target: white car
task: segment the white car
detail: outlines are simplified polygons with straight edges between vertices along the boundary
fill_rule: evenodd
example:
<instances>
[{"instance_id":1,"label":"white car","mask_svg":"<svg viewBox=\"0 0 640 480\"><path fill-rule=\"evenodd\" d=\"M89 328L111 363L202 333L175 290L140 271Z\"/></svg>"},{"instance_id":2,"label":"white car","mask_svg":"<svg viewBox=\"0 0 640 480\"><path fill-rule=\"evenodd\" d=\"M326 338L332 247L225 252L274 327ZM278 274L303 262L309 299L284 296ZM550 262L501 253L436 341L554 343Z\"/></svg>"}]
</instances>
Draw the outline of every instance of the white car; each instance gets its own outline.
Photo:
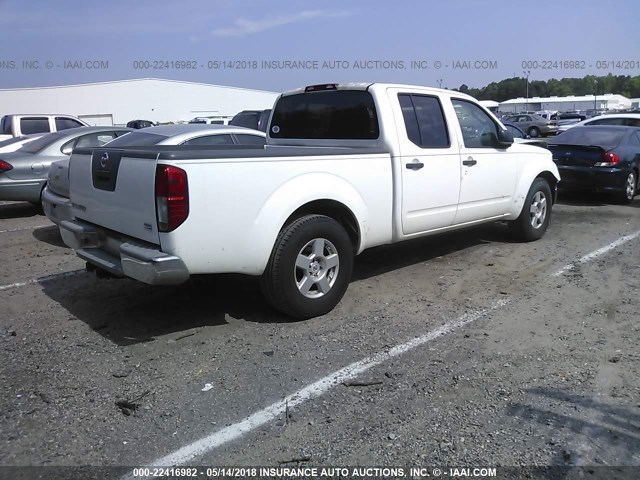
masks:
<instances>
[{"instance_id":1,"label":"white car","mask_svg":"<svg viewBox=\"0 0 640 480\"><path fill-rule=\"evenodd\" d=\"M21 148L28 143L39 138L45 134L33 134L20 137L14 137L0 142L0 153L10 153L15 151Z\"/></svg>"},{"instance_id":2,"label":"white car","mask_svg":"<svg viewBox=\"0 0 640 480\"><path fill-rule=\"evenodd\" d=\"M603 125L612 125L631 126L640 127L640 114L626 113L621 114L609 114L597 116L580 122L567 125L560 125L557 133L558 135L567 130L576 126Z\"/></svg>"},{"instance_id":3,"label":"white car","mask_svg":"<svg viewBox=\"0 0 640 480\"><path fill-rule=\"evenodd\" d=\"M216 146L251 145L264 146L266 142L266 137L265 133L241 127L199 124L177 124L149 127L128 133L106 144L110 147L131 148L138 146L185 145ZM48 183L42 194L42 206L47 217L53 222L58 224L63 220L72 220L74 217L71 211L71 203L68 196L69 188L69 160L62 160L53 163L49 171Z\"/></svg>"}]
</instances>

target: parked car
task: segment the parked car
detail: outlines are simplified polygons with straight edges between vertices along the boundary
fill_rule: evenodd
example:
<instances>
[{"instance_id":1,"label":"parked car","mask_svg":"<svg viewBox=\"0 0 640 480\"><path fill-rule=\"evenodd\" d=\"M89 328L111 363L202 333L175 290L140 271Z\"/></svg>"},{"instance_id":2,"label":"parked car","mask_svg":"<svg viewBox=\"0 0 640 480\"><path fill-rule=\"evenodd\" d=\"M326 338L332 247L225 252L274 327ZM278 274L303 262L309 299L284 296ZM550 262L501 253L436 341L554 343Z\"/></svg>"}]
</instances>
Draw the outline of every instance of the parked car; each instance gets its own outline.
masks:
<instances>
[{"instance_id":1,"label":"parked car","mask_svg":"<svg viewBox=\"0 0 640 480\"><path fill-rule=\"evenodd\" d=\"M559 134L563 126L575 124L582 121L587 119L586 114L579 112L563 112L558 114L556 121L558 125L558 130L557 134Z\"/></svg>"},{"instance_id":2,"label":"parked car","mask_svg":"<svg viewBox=\"0 0 640 480\"><path fill-rule=\"evenodd\" d=\"M152 121L146 120L132 120L125 125L129 128L135 129L139 129L151 127L155 125Z\"/></svg>"},{"instance_id":3,"label":"parked car","mask_svg":"<svg viewBox=\"0 0 640 480\"><path fill-rule=\"evenodd\" d=\"M587 119L577 123L567 125L563 125L558 128L558 135L574 127L581 126L610 125L616 125L640 127L640 114L626 113L621 114L610 114L602 115Z\"/></svg>"},{"instance_id":4,"label":"parked car","mask_svg":"<svg viewBox=\"0 0 640 480\"><path fill-rule=\"evenodd\" d=\"M515 236L526 242L542 238L548 226L559 174L548 150L516 143L499 121L473 98L460 92L414 86L372 83L315 85L282 94L277 101L270 121L266 148L248 150L228 148L223 150L160 147L77 149L70 160L71 197L74 220L60 222L61 237L92 269L118 277L128 277L150 284L180 284L194 274L233 273L261 276L264 295L275 308L294 318L307 318L327 313L337 305L349 285L355 255L369 248L487 222L508 221ZM461 130L457 109L470 130Z\"/></svg>"},{"instance_id":5,"label":"parked car","mask_svg":"<svg viewBox=\"0 0 640 480\"><path fill-rule=\"evenodd\" d=\"M271 109L264 110L246 110L239 113L233 117L229 123L231 125L244 127L266 132L271 113Z\"/></svg>"},{"instance_id":6,"label":"parked car","mask_svg":"<svg viewBox=\"0 0 640 480\"><path fill-rule=\"evenodd\" d=\"M524 131L533 138L555 134L558 128L555 120L548 120L537 115L533 114L520 114L507 117L504 121L508 123L514 124Z\"/></svg>"},{"instance_id":7,"label":"parked car","mask_svg":"<svg viewBox=\"0 0 640 480\"><path fill-rule=\"evenodd\" d=\"M559 186L563 189L597 191L614 193L623 203L630 203L637 192L640 167L640 128L624 126L577 126L550 141L548 147L559 170L562 180Z\"/></svg>"},{"instance_id":8,"label":"parked car","mask_svg":"<svg viewBox=\"0 0 640 480\"><path fill-rule=\"evenodd\" d=\"M54 132L89 125L80 119L70 115L54 114L13 114L3 116L0 122L0 140L5 140L14 137L18 137L31 134Z\"/></svg>"},{"instance_id":9,"label":"parked car","mask_svg":"<svg viewBox=\"0 0 640 480\"><path fill-rule=\"evenodd\" d=\"M265 146L265 133L240 127L190 124L175 124L163 126L150 127L122 135L112 141L105 146L117 148L130 148L138 146L167 145L252 145ZM69 158L52 163L50 169L47 184L43 192L43 209L48 218L56 224L63 220L73 220L69 195Z\"/></svg>"},{"instance_id":10,"label":"parked car","mask_svg":"<svg viewBox=\"0 0 640 480\"><path fill-rule=\"evenodd\" d=\"M17 151L0 155L0 200L28 201L37 204L41 202L42 191L47 179L49 167L53 162L62 159L68 159L74 148L79 147L94 147L101 146L121 134L132 130L122 127L79 127L52 133L43 136L25 145Z\"/></svg>"},{"instance_id":11,"label":"parked car","mask_svg":"<svg viewBox=\"0 0 640 480\"><path fill-rule=\"evenodd\" d=\"M230 119L229 117L217 116L206 116L202 117L196 117L188 122L190 124L198 124L219 125L229 125Z\"/></svg>"},{"instance_id":12,"label":"parked car","mask_svg":"<svg viewBox=\"0 0 640 480\"><path fill-rule=\"evenodd\" d=\"M502 123L506 128L512 135L516 143L520 143L532 145L540 147L545 148L547 147L547 143L543 140L533 139L518 127L512 124L506 123Z\"/></svg>"},{"instance_id":13,"label":"parked car","mask_svg":"<svg viewBox=\"0 0 640 480\"><path fill-rule=\"evenodd\" d=\"M550 120L556 121L559 112L556 110L540 110L533 113L549 121Z\"/></svg>"},{"instance_id":14,"label":"parked car","mask_svg":"<svg viewBox=\"0 0 640 480\"><path fill-rule=\"evenodd\" d=\"M28 143L39 138L45 134L33 134L31 135L27 135L20 137L14 137L4 140L0 142L0 153L8 153L13 152L21 148Z\"/></svg>"}]
</instances>

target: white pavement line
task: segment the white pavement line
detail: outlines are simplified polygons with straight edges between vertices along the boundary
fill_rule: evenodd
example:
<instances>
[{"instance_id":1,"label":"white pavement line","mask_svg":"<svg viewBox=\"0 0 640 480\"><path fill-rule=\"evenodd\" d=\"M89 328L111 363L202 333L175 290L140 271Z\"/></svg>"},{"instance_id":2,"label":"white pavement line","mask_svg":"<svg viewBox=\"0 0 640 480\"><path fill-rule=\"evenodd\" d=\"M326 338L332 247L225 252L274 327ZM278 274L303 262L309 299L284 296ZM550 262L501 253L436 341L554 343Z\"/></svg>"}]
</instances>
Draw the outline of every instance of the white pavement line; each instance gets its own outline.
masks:
<instances>
[{"instance_id":1,"label":"white pavement line","mask_svg":"<svg viewBox=\"0 0 640 480\"><path fill-rule=\"evenodd\" d=\"M149 467L182 465L265 424L283 414L287 409L301 404L310 399L320 396L336 386L347 380L355 378L364 372L392 358L400 355L462 327L483 317L495 310L501 308L509 303L509 299L501 299L488 308L464 315L458 319L450 321L435 329L425 334L359 361L353 363L325 377L264 409L249 416L242 421L215 432L152 462ZM133 479L132 472L120 478L125 479Z\"/></svg>"},{"instance_id":2,"label":"white pavement line","mask_svg":"<svg viewBox=\"0 0 640 480\"><path fill-rule=\"evenodd\" d=\"M86 270L76 270L74 271L65 272L57 274L54 274L29 280L24 282L21 282L5 285L0 286L0 291L6 290L23 286L39 283L45 283L54 280L71 276L74 276L86 272Z\"/></svg>"},{"instance_id":3,"label":"white pavement line","mask_svg":"<svg viewBox=\"0 0 640 480\"><path fill-rule=\"evenodd\" d=\"M52 226L54 224L49 224L51 225L40 225L29 227L16 228L12 229L4 230L0 230L0 234L5 233L9 233L21 231L30 230Z\"/></svg>"},{"instance_id":4,"label":"white pavement line","mask_svg":"<svg viewBox=\"0 0 640 480\"><path fill-rule=\"evenodd\" d=\"M559 270L552 274L553 278L559 276L569 271L574 269L577 265L585 263L604 254L617 247L640 236L640 231L624 236L613 242L580 258L579 260L571 264L566 265Z\"/></svg>"}]
</instances>

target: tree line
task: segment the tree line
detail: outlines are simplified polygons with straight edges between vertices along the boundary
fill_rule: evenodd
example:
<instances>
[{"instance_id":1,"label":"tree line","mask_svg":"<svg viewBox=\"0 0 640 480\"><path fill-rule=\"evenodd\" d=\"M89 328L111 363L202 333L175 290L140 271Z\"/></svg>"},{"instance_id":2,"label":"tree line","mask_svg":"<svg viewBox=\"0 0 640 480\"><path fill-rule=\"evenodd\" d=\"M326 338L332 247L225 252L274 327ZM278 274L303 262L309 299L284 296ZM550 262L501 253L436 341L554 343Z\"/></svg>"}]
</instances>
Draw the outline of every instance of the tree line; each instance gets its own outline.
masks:
<instances>
[{"instance_id":1,"label":"tree line","mask_svg":"<svg viewBox=\"0 0 640 480\"><path fill-rule=\"evenodd\" d=\"M582 78L573 78L551 79L546 81L532 80L528 82L528 93L529 97L569 96L574 95L579 96L586 95L619 94L629 98L640 98L640 76L609 75L605 76L588 75ZM527 77L513 77L497 82L493 82L482 88L471 88L464 84L454 90L468 94L479 100L493 100L499 102L526 96L527 86Z\"/></svg>"}]
</instances>

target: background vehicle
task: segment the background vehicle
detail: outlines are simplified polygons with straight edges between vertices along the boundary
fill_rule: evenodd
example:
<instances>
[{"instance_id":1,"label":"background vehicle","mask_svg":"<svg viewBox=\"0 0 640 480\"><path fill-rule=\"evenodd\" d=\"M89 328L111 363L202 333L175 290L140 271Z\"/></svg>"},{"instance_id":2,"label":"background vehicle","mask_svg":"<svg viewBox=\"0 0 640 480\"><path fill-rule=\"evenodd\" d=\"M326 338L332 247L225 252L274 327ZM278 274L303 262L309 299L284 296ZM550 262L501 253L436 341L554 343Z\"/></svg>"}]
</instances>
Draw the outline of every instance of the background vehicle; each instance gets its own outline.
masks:
<instances>
[{"instance_id":1,"label":"background vehicle","mask_svg":"<svg viewBox=\"0 0 640 480\"><path fill-rule=\"evenodd\" d=\"M246 110L239 113L233 117L229 123L231 125L244 127L266 132L271 114L271 109L264 110Z\"/></svg>"},{"instance_id":2,"label":"background vehicle","mask_svg":"<svg viewBox=\"0 0 640 480\"><path fill-rule=\"evenodd\" d=\"M511 123L502 123L513 137L516 143L520 143L537 146L543 148L547 148L547 143L542 140L533 139L519 128Z\"/></svg>"},{"instance_id":3,"label":"background vehicle","mask_svg":"<svg viewBox=\"0 0 640 480\"><path fill-rule=\"evenodd\" d=\"M86 122L69 115L55 114L13 114L13 115L4 115L0 121L0 140L4 140L13 137L18 137L31 134L54 132L77 127L88 126Z\"/></svg>"},{"instance_id":4,"label":"background vehicle","mask_svg":"<svg viewBox=\"0 0 640 480\"><path fill-rule=\"evenodd\" d=\"M573 127L582 126L609 125L616 125L640 127L640 114L625 113L623 114L608 114L586 119L577 123L567 125L563 125L558 128L558 134L565 132Z\"/></svg>"},{"instance_id":5,"label":"background vehicle","mask_svg":"<svg viewBox=\"0 0 640 480\"><path fill-rule=\"evenodd\" d=\"M548 147L559 170L562 177L561 188L569 190L584 190L610 192L616 194L623 203L630 203L637 191L640 166L640 128L623 126L577 126L550 141Z\"/></svg>"},{"instance_id":6,"label":"background vehicle","mask_svg":"<svg viewBox=\"0 0 640 480\"><path fill-rule=\"evenodd\" d=\"M230 119L229 117L215 116L208 116L204 117L196 117L188 122L190 124L198 124L219 125L229 125Z\"/></svg>"},{"instance_id":7,"label":"background vehicle","mask_svg":"<svg viewBox=\"0 0 640 480\"><path fill-rule=\"evenodd\" d=\"M123 127L80 127L47 134L31 142L14 152L0 155L0 200L6 200L27 201L39 204L41 200L41 196L51 163L61 159L67 159L75 147L98 147L131 130Z\"/></svg>"},{"instance_id":8,"label":"background vehicle","mask_svg":"<svg viewBox=\"0 0 640 480\"><path fill-rule=\"evenodd\" d=\"M151 127L155 125L154 123L148 120L131 120L133 121L129 121L126 125L128 128L139 129Z\"/></svg>"},{"instance_id":9,"label":"background vehicle","mask_svg":"<svg viewBox=\"0 0 640 480\"><path fill-rule=\"evenodd\" d=\"M240 127L209 125L178 124L145 128L144 131L135 131L120 136L106 145L110 147L128 147L159 145L236 145L242 144L264 146L266 141L264 133ZM42 196L43 209L48 218L56 224L63 220L69 220L73 219L69 197L69 158L53 162L49 171L48 180Z\"/></svg>"},{"instance_id":10,"label":"background vehicle","mask_svg":"<svg viewBox=\"0 0 640 480\"><path fill-rule=\"evenodd\" d=\"M557 130L557 123L553 120L547 120L535 114L520 114L507 117L502 120L517 126L529 135L534 138L542 135L543 136L555 134Z\"/></svg>"},{"instance_id":11,"label":"background vehicle","mask_svg":"<svg viewBox=\"0 0 640 480\"><path fill-rule=\"evenodd\" d=\"M28 143L44 135L42 134L33 134L20 137L13 137L6 140L0 142L0 153L8 153L13 152L21 148Z\"/></svg>"},{"instance_id":12,"label":"background vehicle","mask_svg":"<svg viewBox=\"0 0 640 480\"><path fill-rule=\"evenodd\" d=\"M61 237L92 267L119 277L127 276L149 284L174 284L184 282L191 274L236 273L261 276L263 293L273 306L288 315L302 319L325 314L338 304L349 284L355 255L368 248L497 220L509 221L514 234L526 242L541 238L547 228L559 174L547 150L516 143L495 117L471 97L454 91L390 84L332 84L311 86L280 95L272 112L266 148L227 147L209 150L187 145L177 150L160 147L76 149L70 163L71 198L74 220L60 222ZM462 130L459 115L470 129Z\"/></svg>"},{"instance_id":13,"label":"background vehicle","mask_svg":"<svg viewBox=\"0 0 640 480\"><path fill-rule=\"evenodd\" d=\"M556 121L559 112L555 110L542 110L534 112L534 113L548 121L552 121L550 120Z\"/></svg>"}]
</instances>

